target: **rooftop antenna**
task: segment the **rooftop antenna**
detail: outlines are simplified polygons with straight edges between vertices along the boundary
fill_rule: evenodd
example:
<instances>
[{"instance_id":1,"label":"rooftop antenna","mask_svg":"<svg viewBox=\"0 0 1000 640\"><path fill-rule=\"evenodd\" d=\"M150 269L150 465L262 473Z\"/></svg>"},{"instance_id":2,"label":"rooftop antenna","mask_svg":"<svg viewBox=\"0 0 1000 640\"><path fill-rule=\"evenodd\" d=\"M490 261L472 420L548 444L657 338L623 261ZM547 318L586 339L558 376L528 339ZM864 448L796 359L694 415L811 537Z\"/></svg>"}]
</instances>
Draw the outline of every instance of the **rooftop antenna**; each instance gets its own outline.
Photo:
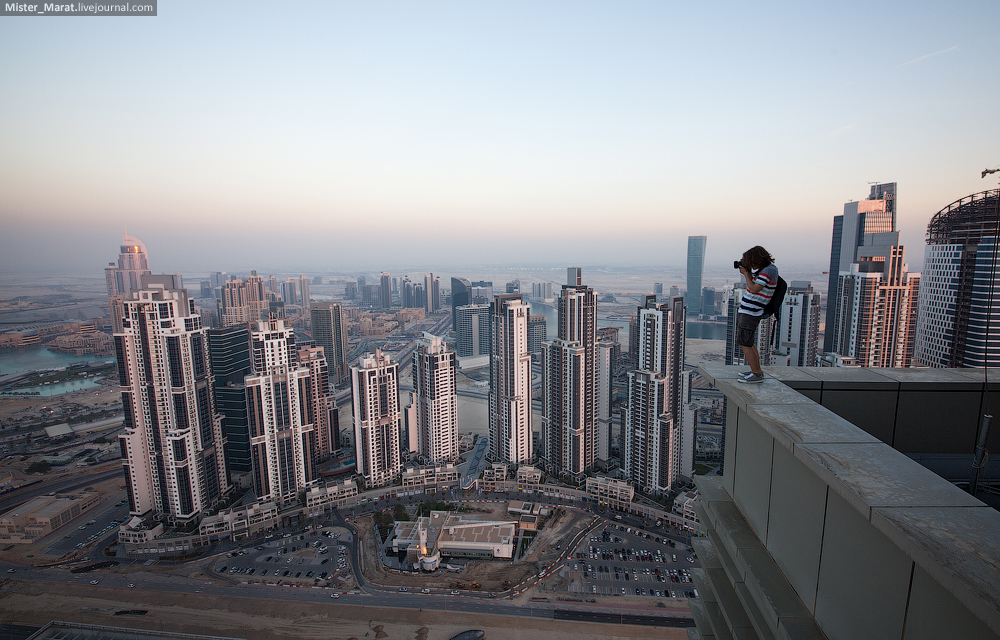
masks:
<instances>
[{"instance_id":1,"label":"rooftop antenna","mask_svg":"<svg viewBox=\"0 0 1000 640\"><path fill-rule=\"evenodd\" d=\"M997 260L997 244L1000 240L1000 191L997 195L996 214L996 224L994 235L993 250L986 322L986 341L984 355L984 367L986 396L988 404L989 396L989 372L990 364L989 343L990 327ZM988 455L987 441L992 418L987 403L987 412L984 413L978 436L969 486L969 492L974 498L976 495L979 478ZM981 174L982 179L989 175L1000 172L1000 169L984 169Z\"/></svg>"}]
</instances>

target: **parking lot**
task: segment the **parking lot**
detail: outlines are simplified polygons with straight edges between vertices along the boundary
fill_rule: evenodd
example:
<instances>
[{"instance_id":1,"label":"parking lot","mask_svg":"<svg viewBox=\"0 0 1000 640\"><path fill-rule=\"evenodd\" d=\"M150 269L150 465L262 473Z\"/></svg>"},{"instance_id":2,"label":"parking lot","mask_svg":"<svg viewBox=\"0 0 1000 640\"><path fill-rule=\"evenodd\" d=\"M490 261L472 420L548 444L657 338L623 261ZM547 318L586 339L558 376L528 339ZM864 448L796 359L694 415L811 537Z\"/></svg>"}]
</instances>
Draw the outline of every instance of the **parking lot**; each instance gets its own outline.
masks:
<instances>
[{"instance_id":1,"label":"parking lot","mask_svg":"<svg viewBox=\"0 0 1000 640\"><path fill-rule=\"evenodd\" d=\"M351 572L346 547L341 544L342 534L324 529L267 540L262 545L230 552L216 560L213 570L240 580L265 581L269 583L318 584L333 579L339 570L341 576Z\"/></svg>"},{"instance_id":2,"label":"parking lot","mask_svg":"<svg viewBox=\"0 0 1000 640\"><path fill-rule=\"evenodd\" d=\"M694 550L672 540L621 524L609 523L578 546L568 561L573 576L580 575L583 594L603 595L688 598L696 596L689 571L699 566Z\"/></svg>"}]
</instances>

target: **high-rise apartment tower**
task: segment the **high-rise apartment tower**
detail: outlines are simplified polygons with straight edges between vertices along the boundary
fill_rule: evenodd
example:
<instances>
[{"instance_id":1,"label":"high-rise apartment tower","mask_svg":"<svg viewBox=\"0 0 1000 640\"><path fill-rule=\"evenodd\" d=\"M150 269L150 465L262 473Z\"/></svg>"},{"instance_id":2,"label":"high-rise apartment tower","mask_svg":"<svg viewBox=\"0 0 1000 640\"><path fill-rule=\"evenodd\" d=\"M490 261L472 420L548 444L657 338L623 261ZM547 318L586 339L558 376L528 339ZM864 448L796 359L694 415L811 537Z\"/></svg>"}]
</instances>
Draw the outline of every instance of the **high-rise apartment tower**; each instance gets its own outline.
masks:
<instances>
[{"instance_id":1,"label":"high-rise apartment tower","mask_svg":"<svg viewBox=\"0 0 1000 640\"><path fill-rule=\"evenodd\" d=\"M413 377L416 426L418 443L418 452L432 464L451 462L458 458L458 407L456 381L456 356L439 337L427 334L413 353Z\"/></svg>"},{"instance_id":2,"label":"high-rise apartment tower","mask_svg":"<svg viewBox=\"0 0 1000 640\"><path fill-rule=\"evenodd\" d=\"M684 357L685 318L684 300L678 296L663 304L657 304L655 295L648 295L644 306L639 308L636 320L638 335L638 368L628 373L628 400L623 431L623 465L630 482L647 492L658 493L669 490L680 475L690 476L693 470L683 468L684 440L693 438L693 424L686 429L682 423L682 376Z\"/></svg>"},{"instance_id":3,"label":"high-rise apartment tower","mask_svg":"<svg viewBox=\"0 0 1000 640\"><path fill-rule=\"evenodd\" d=\"M518 464L531 462L533 453L531 417L531 358L528 349L528 336L527 323L530 312L520 294L500 294L495 297L491 307L491 345L489 407L490 455L494 460Z\"/></svg>"},{"instance_id":4,"label":"high-rise apartment tower","mask_svg":"<svg viewBox=\"0 0 1000 640\"><path fill-rule=\"evenodd\" d=\"M563 285L558 301L557 339L543 344L542 354L543 387L542 450L541 455L546 467L554 474L567 474L578 479L593 467L595 458L596 416L595 410L596 392L596 338L597 306L596 295L592 289L583 285L580 268L570 268L569 279L577 284Z\"/></svg>"},{"instance_id":5,"label":"high-rise apartment tower","mask_svg":"<svg viewBox=\"0 0 1000 640\"><path fill-rule=\"evenodd\" d=\"M174 276L148 276L141 277L139 289L131 292L127 299L117 301L123 329L113 335L124 416L124 433L119 436L130 511L132 515L154 514L172 522L185 523L198 520L204 512L223 500L230 490L229 474L225 463L222 419L217 410L205 329L185 291L171 288Z\"/></svg>"},{"instance_id":6,"label":"high-rise apartment tower","mask_svg":"<svg viewBox=\"0 0 1000 640\"><path fill-rule=\"evenodd\" d=\"M381 487L392 483L402 472L402 455L401 444L402 416L399 400L398 365L377 348L374 354L366 353L361 356L357 364L352 366L354 437L358 473L363 477L367 487Z\"/></svg>"}]
</instances>

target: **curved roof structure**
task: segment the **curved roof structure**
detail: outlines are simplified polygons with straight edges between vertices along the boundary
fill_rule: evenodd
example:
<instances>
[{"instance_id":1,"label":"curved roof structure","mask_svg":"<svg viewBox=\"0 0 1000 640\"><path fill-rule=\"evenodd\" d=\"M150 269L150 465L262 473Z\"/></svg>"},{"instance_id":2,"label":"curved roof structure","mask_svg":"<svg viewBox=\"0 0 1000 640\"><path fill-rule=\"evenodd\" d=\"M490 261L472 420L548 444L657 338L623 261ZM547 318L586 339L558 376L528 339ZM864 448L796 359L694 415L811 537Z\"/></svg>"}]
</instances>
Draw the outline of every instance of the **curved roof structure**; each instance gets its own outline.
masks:
<instances>
[{"instance_id":1,"label":"curved roof structure","mask_svg":"<svg viewBox=\"0 0 1000 640\"><path fill-rule=\"evenodd\" d=\"M123 253L128 252L124 250L127 247L138 247L139 249L138 253L148 253L146 246L140 239L127 233L124 233L122 243ZM131 251L132 253L136 253L136 251Z\"/></svg>"},{"instance_id":2,"label":"curved roof structure","mask_svg":"<svg viewBox=\"0 0 1000 640\"><path fill-rule=\"evenodd\" d=\"M970 244L977 243L985 236L996 236L1000 217L1000 189L993 189L970 195L953 202L933 216L927 227L927 244Z\"/></svg>"}]
</instances>

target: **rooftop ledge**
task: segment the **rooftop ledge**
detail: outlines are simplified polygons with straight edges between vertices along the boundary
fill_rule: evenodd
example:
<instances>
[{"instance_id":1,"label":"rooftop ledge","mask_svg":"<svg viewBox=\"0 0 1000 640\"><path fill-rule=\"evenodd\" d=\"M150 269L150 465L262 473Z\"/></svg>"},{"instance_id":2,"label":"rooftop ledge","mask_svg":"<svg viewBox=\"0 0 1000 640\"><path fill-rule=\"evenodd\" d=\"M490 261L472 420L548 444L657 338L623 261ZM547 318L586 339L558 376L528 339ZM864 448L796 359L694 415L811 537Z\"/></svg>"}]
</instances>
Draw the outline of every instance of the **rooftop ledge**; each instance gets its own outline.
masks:
<instances>
[{"instance_id":1,"label":"rooftop ledge","mask_svg":"<svg viewBox=\"0 0 1000 640\"><path fill-rule=\"evenodd\" d=\"M986 395L986 380L983 370L939 369L789 368L766 367L767 380L762 384L741 384L737 380L742 367L708 364L698 367L701 374L850 505L996 633L1000 634L1000 513L811 398L823 391L898 392L911 391ZM1000 382L989 381L989 392L1000 391ZM876 407L859 406L858 411L876 411ZM981 408L974 405L969 412L974 418Z\"/></svg>"}]
</instances>

